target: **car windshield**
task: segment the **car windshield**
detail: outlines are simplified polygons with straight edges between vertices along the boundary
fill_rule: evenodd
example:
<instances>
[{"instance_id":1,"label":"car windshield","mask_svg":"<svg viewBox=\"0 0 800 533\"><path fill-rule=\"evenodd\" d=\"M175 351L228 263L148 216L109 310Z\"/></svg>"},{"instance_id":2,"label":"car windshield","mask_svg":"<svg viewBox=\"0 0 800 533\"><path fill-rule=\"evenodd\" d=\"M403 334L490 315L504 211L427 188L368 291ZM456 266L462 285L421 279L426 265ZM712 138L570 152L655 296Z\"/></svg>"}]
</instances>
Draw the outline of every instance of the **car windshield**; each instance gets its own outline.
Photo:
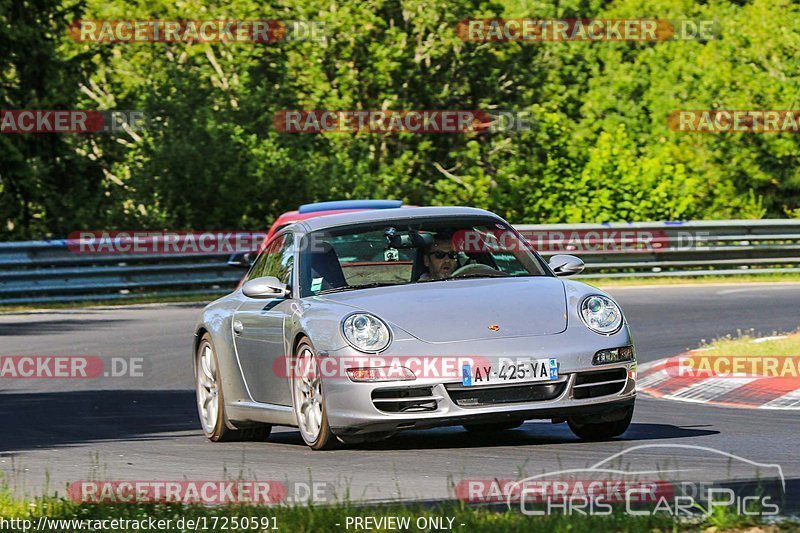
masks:
<instances>
[{"instance_id":1,"label":"car windshield","mask_svg":"<svg viewBox=\"0 0 800 533\"><path fill-rule=\"evenodd\" d=\"M304 237L299 264L300 272L301 297L382 286L457 280L479 277L504 277L549 276L542 260L522 237L509 226L495 219L459 217L421 221L394 221L353 225L310 233Z\"/></svg>"}]
</instances>

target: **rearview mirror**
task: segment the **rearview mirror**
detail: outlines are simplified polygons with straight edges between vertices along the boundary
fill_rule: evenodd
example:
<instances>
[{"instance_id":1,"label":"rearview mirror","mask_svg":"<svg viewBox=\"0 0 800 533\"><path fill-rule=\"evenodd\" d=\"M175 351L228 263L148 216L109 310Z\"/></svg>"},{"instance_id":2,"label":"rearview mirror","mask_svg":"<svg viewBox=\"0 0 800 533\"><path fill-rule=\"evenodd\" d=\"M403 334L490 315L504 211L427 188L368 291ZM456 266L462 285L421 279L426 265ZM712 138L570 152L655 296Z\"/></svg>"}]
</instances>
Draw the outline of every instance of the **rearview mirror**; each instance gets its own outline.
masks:
<instances>
[{"instance_id":1,"label":"rearview mirror","mask_svg":"<svg viewBox=\"0 0 800 533\"><path fill-rule=\"evenodd\" d=\"M252 252L242 253L234 254L229 257L227 261L227 265L232 267L245 268L250 268L253 263L254 257Z\"/></svg>"},{"instance_id":2,"label":"rearview mirror","mask_svg":"<svg viewBox=\"0 0 800 533\"><path fill-rule=\"evenodd\" d=\"M289 292L286 285L277 278L273 276L264 276L247 281L242 287L243 294L248 297L261 299L266 298L274 298L285 297Z\"/></svg>"},{"instance_id":3,"label":"rearview mirror","mask_svg":"<svg viewBox=\"0 0 800 533\"><path fill-rule=\"evenodd\" d=\"M580 273L584 270L585 264L580 258L571 255L563 254L557 254L551 257L548 264L557 276L564 277Z\"/></svg>"}]
</instances>

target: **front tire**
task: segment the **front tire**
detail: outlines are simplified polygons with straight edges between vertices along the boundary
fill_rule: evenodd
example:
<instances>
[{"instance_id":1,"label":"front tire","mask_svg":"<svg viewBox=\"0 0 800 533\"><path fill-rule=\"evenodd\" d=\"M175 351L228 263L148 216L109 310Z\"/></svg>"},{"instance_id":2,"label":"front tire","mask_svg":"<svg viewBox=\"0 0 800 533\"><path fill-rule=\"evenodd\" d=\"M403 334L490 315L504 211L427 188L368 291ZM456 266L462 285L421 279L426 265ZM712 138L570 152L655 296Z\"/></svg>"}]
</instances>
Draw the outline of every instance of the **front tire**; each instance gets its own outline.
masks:
<instances>
[{"instance_id":1,"label":"front tire","mask_svg":"<svg viewBox=\"0 0 800 533\"><path fill-rule=\"evenodd\" d=\"M261 425L237 429L231 429L231 425L226 416L217 355L210 335L206 332L201 339L196 355L196 391L198 412L204 434L208 439L214 442L239 441L265 441L271 432L271 425Z\"/></svg>"},{"instance_id":2,"label":"front tire","mask_svg":"<svg viewBox=\"0 0 800 533\"><path fill-rule=\"evenodd\" d=\"M335 448L337 441L328 423L322 379L319 369L318 356L306 337L299 344L295 354L296 365L292 384L294 409L300 433L305 443L314 450L325 450Z\"/></svg>"},{"instance_id":3,"label":"front tire","mask_svg":"<svg viewBox=\"0 0 800 533\"><path fill-rule=\"evenodd\" d=\"M572 417L567 419L568 424L573 433L581 439L588 441L598 441L607 440L621 435L629 428L633 415L634 407L630 406L622 409L615 413L614 412L599 416L601 418L606 417L606 419L613 418L609 421L602 421L591 423L587 421L592 418L580 418Z\"/></svg>"}]
</instances>

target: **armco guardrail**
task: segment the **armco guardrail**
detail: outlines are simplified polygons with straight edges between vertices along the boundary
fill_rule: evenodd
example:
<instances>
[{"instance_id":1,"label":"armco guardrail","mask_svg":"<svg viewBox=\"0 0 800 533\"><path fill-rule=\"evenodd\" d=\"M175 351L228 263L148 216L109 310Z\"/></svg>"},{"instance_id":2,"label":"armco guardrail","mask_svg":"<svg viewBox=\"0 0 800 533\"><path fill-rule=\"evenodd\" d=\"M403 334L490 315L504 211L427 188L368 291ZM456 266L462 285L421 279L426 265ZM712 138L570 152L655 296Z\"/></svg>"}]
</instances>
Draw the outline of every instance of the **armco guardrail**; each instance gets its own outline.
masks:
<instances>
[{"instance_id":1,"label":"armco guardrail","mask_svg":"<svg viewBox=\"0 0 800 533\"><path fill-rule=\"evenodd\" d=\"M593 278L679 276L736 275L757 273L800 272L800 220L769 219L765 220L745 220L584 224L521 225L514 226L546 257L559 253L575 254L586 262L585 272L575 278Z\"/></svg>"},{"instance_id":2,"label":"armco guardrail","mask_svg":"<svg viewBox=\"0 0 800 533\"><path fill-rule=\"evenodd\" d=\"M76 253L68 247L68 240L0 243L0 305L91 300L112 300L157 294L161 295L222 294L229 292L243 275L243 270L226 265L228 255L115 253L95 254Z\"/></svg>"},{"instance_id":3,"label":"armco guardrail","mask_svg":"<svg viewBox=\"0 0 800 533\"><path fill-rule=\"evenodd\" d=\"M800 220L737 220L721 221L524 225L514 226L546 257L559 253L575 254L586 262L586 270L578 278L614 277L735 275L751 273L800 272ZM0 243L0 304L28 304L67 301L122 299L146 295L222 294L231 291L243 274L243 270L226 266L227 255L147 254L84 254L71 252L66 240Z\"/></svg>"}]
</instances>

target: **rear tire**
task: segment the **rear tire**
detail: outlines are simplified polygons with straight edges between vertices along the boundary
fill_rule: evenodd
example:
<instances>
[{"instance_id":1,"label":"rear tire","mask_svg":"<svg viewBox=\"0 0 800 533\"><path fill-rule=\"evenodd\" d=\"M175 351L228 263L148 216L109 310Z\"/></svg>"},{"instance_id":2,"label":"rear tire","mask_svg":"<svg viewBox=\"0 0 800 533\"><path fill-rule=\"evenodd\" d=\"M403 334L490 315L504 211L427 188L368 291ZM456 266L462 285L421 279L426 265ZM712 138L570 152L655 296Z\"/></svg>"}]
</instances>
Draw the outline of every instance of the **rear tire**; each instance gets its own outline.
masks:
<instances>
[{"instance_id":1,"label":"rear tire","mask_svg":"<svg viewBox=\"0 0 800 533\"><path fill-rule=\"evenodd\" d=\"M481 424L467 424L463 425L464 429L473 433L489 433L509 430L517 428L524 424L524 420L520 421L512 421Z\"/></svg>"},{"instance_id":2,"label":"rear tire","mask_svg":"<svg viewBox=\"0 0 800 533\"><path fill-rule=\"evenodd\" d=\"M629 428L633 415L634 407L630 406L620 410L619 418L615 420L590 423L591 418L581 418L571 417L567 419L568 424L572 432L581 439L587 441L598 441L607 440L621 435ZM610 414L600 415L600 418L604 417L609 417Z\"/></svg>"},{"instance_id":3,"label":"rear tire","mask_svg":"<svg viewBox=\"0 0 800 533\"><path fill-rule=\"evenodd\" d=\"M231 429L232 424L228 421L225 411L223 394L217 356L211 336L207 333L201 338L196 355L196 392L199 417L204 434L208 439L214 442L249 441L265 441L273 429L271 425L258 425L250 427Z\"/></svg>"}]
</instances>

